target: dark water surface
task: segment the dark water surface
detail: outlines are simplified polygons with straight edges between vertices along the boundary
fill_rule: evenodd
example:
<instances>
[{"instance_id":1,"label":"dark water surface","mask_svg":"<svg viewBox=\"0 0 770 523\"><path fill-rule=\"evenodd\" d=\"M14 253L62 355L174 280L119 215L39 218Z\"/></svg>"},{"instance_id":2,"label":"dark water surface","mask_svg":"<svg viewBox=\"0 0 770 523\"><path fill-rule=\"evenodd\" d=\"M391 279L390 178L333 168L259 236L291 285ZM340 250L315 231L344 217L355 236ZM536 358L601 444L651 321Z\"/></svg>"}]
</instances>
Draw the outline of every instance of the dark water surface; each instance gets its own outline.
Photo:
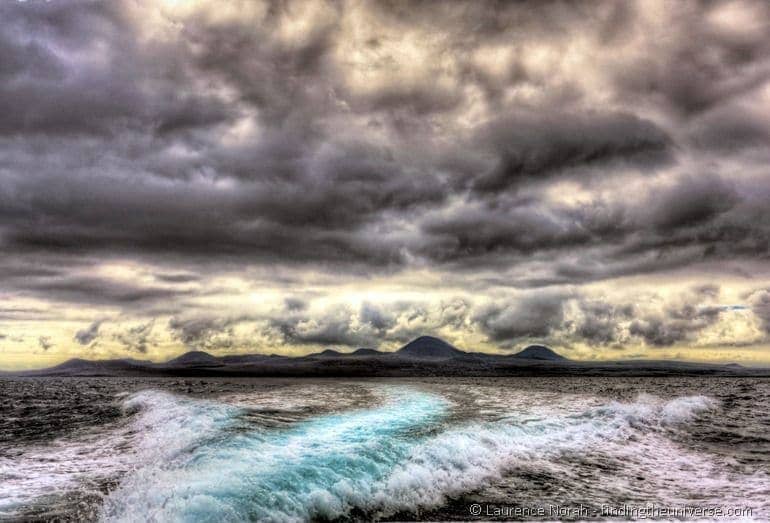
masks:
<instances>
[{"instance_id":1,"label":"dark water surface","mask_svg":"<svg viewBox=\"0 0 770 523\"><path fill-rule=\"evenodd\" d=\"M658 519L770 519L770 380L740 378L441 378L402 380L316 380L128 378L37 378L0 380L0 518L16 520L193 521L263 521L428 519L486 519L554 519L629 518L629 510L681 510L676 515L649 512Z\"/></svg>"}]
</instances>

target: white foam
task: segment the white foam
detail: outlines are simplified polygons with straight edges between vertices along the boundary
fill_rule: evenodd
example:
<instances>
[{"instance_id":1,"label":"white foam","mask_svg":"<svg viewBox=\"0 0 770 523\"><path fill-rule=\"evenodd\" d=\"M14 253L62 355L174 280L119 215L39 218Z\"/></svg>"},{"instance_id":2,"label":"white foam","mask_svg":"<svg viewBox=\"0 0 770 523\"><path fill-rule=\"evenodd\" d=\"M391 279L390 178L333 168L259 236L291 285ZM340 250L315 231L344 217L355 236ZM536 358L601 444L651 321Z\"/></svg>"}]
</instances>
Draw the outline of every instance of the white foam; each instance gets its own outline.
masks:
<instances>
[{"instance_id":1,"label":"white foam","mask_svg":"<svg viewBox=\"0 0 770 523\"><path fill-rule=\"evenodd\" d=\"M168 461L188 447L220 430L238 410L234 408L205 401L189 400L164 392L149 390L130 395L122 404L127 413L138 411L131 424L112 426L109 430L59 439L49 444L23 447L17 457L0 456L0 515L13 515L19 508L44 498L53 498L64 495L74 490L87 491L94 495L101 495L100 484L124 475L130 470L157 461Z\"/></svg>"},{"instance_id":2,"label":"white foam","mask_svg":"<svg viewBox=\"0 0 770 523\"><path fill-rule=\"evenodd\" d=\"M173 459L157 462L132 472L106 500L102 514L104 519L114 521L132 521L139 513L141 519L157 519L166 521L219 520L302 521L319 514L329 517L343 516L355 506L363 506L371 496L369 489L406 455L410 444L409 432L429 424L443 414L446 403L440 398L411 390L389 389L390 401L376 408L320 417L300 423L286 430L237 432L212 442L199 441L199 446L188 453L177 453Z\"/></svg>"},{"instance_id":3,"label":"white foam","mask_svg":"<svg viewBox=\"0 0 770 523\"><path fill-rule=\"evenodd\" d=\"M690 421L699 414L708 410L715 408L718 404L713 399L703 396L691 396L674 399L668 402L663 406L661 413L661 422L668 425L686 422Z\"/></svg>"},{"instance_id":4,"label":"white foam","mask_svg":"<svg viewBox=\"0 0 770 523\"><path fill-rule=\"evenodd\" d=\"M269 521L297 521L315 517L343 517L354 508L387 516L399 511L441 506L448 498L502 479L505 473L522 464L539 463L546 468L567 451L604 451L626 447L630 440L674 424L689 421L699 413L716 405L705 397L688 397L667 401L645 395L630 403L613 402L603 406L591 407L576 416L533 415L530 411L522 422L513 415L499 422L477 423L440 432L432 437L403 437L403 430L420 430L447 406L438 398L410 389L390 390L391 402L378 408L311 420L286 433L243 434L230 439L221 446L197 449L187 462L169 463L133 474L106 502L104 518L122 521L138 510L151 517L172 521L216 517L224 520L256 518Z\"/></svg>"},{"instance_id":5,"label":"white foam","mask_svg":"<svg viewBox=\"0 0 770 523\"><path fill-rule=\"evenodd\" d=\"M77 488L95 491L98 481L118 475L126 469L126 459L120 450L125 439L119 436L106 438L93 434L74 440L61 439L49 445L25 447L19 455L11 457L0 457L0 515L8 516L13 515L18 508L40 498L59 496Z\"/></svg>"},{"instance_id":6,"label":"white foam","mask_svg":"<svg viewBox=\"0 0 770 523\"><path fill-rule=\"evenodd\" d=\"M131 424L131 432L136 435L133 444L133 451L138 454L137 458L143 463L158 460L171 460L184 450L201 441L215 436L234 422L235 417L243 411L237 407L224 403L178 396L162 391L148 390L136 393L123 402L123 407L127 412L138 411L138 415Z\"/></svg>"},{"instance_id":7,"label":"white foam","mask_svg":"<svg viewBox=\"0 0 770 523\"><path fill-rule=\"evenodd\" d=\"M12 505L48 493L65 492L89 477L122 476L121 484L106 498L101 514L104 520L125 521L141 520L298 521L319 517L332 518L348 515L355 509L379 516L440 506L449 498L493 484L518 467L528 467L564 475L573 473L561 463L566 454L606 456L629 466L629 472L646 478L640 486L623 480L603 482L595 488L614 489L620 495L648 495L661 500L691 499L700 483L729 501L746 503L751 496L770 497L767 474L737 475L708 457L684 451L667 436L718 404L705 396L682 397L667 401L645 394L631 402L596 405L596 399L574 398L560 415L551 397L541 408L514 409L497 421L450 427L443 422L450 405L444 398L407 387L375 387L383 405L308 419L280 430L245 426L238 422L244 406L260 406L259 398L236 397L238 405L182 397L158 391L145 391L128 397L123 404L128 413L136 411L130 424L101 439L56 445L4 463ZM51 460L60 463L52 473L45 465ZM738 485L729 496L723 492L731 482ZM696 479L705 474L709 482Z\"/></svg>"},{"instance_id":8,"label":"white foam","mask_svg":"<svg viewBox=\"0 0 770 523\"><path fill-rule=\"evenodd\" d=\"M497 423L475 424L445 432L417 446L405 462L398 465L384 483L376 489L374 502L369 506L385 515L418 507L435 507L445 503L446 499L501 479L505 473L518 466L540 462L546 467L567 452L606 452L627 446L630 440L653 432L656 427L690 420L698 413L713 407L716 403L705 397L683 397L666 402L649 395L642 395L635 402L625 403L613 402L605 406L590 409L581 415L551 418L518 424L514 423Z\"/></svg>"}]
</instances>

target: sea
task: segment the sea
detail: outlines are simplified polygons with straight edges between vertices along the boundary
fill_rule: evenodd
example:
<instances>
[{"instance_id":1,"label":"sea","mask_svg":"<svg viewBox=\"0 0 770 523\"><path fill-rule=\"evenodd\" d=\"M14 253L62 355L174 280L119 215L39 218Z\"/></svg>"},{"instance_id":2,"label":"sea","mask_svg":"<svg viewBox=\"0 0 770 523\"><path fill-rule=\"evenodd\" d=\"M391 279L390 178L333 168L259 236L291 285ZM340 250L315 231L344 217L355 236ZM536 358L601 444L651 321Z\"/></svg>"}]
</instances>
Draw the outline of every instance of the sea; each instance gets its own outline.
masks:
<instances>
[{"instance_id":1,"label":"sea","mask_svg":"<svg viewBox=\"0 0 770 523\"><path fill-rule=\"evenodd\" d=\"M639 378L563 377L371 379L81 378L0 378L0 519L14 521L225 522L229 521L580 520L770 520L770 379L701 377Z\"/></svg>"}]
</instances>

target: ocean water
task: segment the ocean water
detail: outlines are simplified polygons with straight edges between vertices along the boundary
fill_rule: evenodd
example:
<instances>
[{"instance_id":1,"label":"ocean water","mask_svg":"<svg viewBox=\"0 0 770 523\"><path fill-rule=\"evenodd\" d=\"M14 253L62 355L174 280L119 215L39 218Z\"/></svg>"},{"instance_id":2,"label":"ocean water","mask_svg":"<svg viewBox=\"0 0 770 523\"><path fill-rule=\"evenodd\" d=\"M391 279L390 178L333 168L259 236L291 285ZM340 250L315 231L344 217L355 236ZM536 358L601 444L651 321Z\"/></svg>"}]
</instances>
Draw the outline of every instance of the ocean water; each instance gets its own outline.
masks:
<instances>
[{"instance_id":1,"label":"ocean water","mask_svg":"<svg viewBox=\"0 0 770 523\"><path fill-rule=\"evenodd\" d=\"M0 379L0 519L17 520L190 521L279 521L503 519L635 519L644 515L662 519L770 519L770 380L715 378L446 378L395 380L147 379L131 378Z\"/></svg>"}]
</instances>

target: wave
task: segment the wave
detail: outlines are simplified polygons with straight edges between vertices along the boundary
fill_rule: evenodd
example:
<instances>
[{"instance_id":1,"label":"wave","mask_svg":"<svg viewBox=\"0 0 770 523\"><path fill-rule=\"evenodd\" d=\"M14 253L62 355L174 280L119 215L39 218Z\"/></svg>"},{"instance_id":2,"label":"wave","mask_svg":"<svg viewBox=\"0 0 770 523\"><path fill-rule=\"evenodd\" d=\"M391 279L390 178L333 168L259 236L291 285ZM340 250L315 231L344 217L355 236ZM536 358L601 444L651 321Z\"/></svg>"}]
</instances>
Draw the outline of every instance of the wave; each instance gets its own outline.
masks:
<instances>
[{"instance_id":1,"label":"wave","mask_svg":"<svg viewBox=\"0 0 770 523\"><path fill-rule=\"evenodd\" d=\"M313 418L281 430L244 427L237 422L240 408L214 402L183 399L164 393L146 392L126 400L126 408L141 408L135 427L145 432L142 463L106 498L101 515L107 521L150 519L169 521L238 521L248 519L266 521L298 521L316 518L334 519L358 512L378 517L442 506L448 499L493 483L518 466L538 463L546 467L558 462L558 457L570 452L622 453L640 441L666 453L666 460L681 456L683 451L661 437L652 442L644 439L693 420L698 414L717 406L713 399L701 396L682 397L666 402L646 394L629 403L614 402L570 416L510 417L502 421L449 426L450 404L443 397L406 387L386 388L383 403L375 407ZM703 470L709 463L690 460Z\"/></svg>"},{"instance_id":2,"label":"wave","mask_svg":"<svg viewBox=\"0 0 770 523\"><path fill-rule=\"evenodd\" d=\"M217 409L209 401L203 409L203 431L193 446L188 436L197 431L183 431L181 441L172 441L173 457L163 462L140 468L124 480L105 502L102 515L105 520L131 521L137 518L176 521L238 521L252 519L263 521L304 520L317 515L340 517L355 507L365 505L370 488L385 477L394 465L406 457L412 441L419 437L419 433L439 421L447 411L447 402L439 397L410 390L391 389L386 404L377 408L321 417L296 424L289 430L253 430L223 434L236 420L237 410L228 405L214 415L210 409ZM169 398L165 395L153 399L161 399L160 405L153 403L150 416L143 415L138 423L146 427L150 419L158 427L158 416L167 417L174 426L184 424L187 414L175 407L169 411L164 407ZM207 430L218 426L219 439Z\"/></svg>"},{"instance_id":3,"label":"wave","mask_svg":"<svg viewBox=\"0 0 770 523\"><path fill-rule=\"evenodd\" d=\"M55 504L77 491L81 497L101 497L101 485L122 475L128 470L132 452L130 438L122 429L106 436L99 432L80 435L76 438L63 438L48 445L38 445L25 447L20 451L0 456L0 518L17 516L19 510L32 505L50 502Z\"/></svg>"},{"instance_id":4,"label":"wave","mask_svg":"<svg viewBox=\"0 0 770 523\"><path fill-rule=\"evenodd\" d=\"M636 401L631 403L612 402L607 405L589 409L579 415L550 417L521 422L473 424L459 429L449 430L418 445L405 462L397 466L383 485L377 487L372 506L383 516L420 507L429 508L440 506L450 498L501 480L506 472L535 463L542 469L564 474L559 458L568 452L583 455L590 451L606 455L640 442L640 436L651 435L667 427L693 420L698 414L716 407L716 402L704 396L682 397L666 402L649 395L640 395ZM675 453L681 456L684 450L676 448ZM656 439L656 447L662 447Z\"/></svg>"},{"instance_id":5,"label":"wave","mask_svg":"<svg viewBox=\"0 0 770 523\"><path fill-rule=\"evenodd\" d=\"M160 391L146 390L130 396L121 402L125 414L138 414L129 426L120 425L100 428L89 433L59 439L50 444L27 447L16 456L0 456L0 517L13 516L18 509L46 499L58 504L60 497L69 497L75 491L81 496L102 497L103 486L132 471L149 464L169 462L177 454L191 448L207 438L218 436L241 410L225 404L189 399Z\"/></svg>"}]
</instances>

